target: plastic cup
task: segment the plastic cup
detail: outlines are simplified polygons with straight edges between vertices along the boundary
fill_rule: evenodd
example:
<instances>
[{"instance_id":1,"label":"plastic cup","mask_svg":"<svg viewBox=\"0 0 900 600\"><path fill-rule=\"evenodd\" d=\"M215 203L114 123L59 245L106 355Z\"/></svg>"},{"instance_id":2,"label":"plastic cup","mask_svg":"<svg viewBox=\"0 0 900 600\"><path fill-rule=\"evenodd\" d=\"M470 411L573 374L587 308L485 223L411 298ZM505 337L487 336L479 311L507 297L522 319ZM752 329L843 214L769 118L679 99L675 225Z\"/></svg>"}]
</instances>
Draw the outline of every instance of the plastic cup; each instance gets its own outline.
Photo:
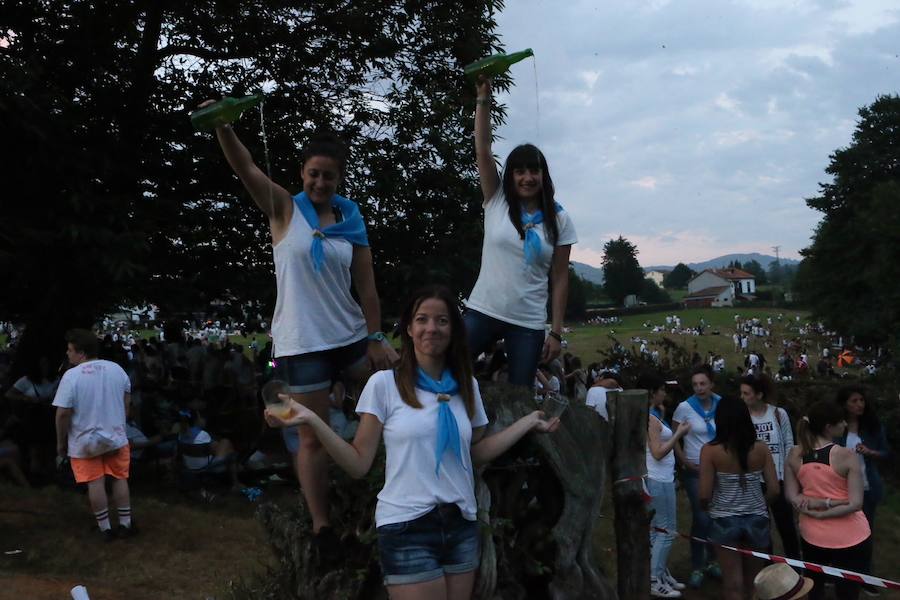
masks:
<instances>
[{"instance_id":1,"label":"plastic cup","mask_svg":"<svg viewBox=\"0 0 900 600\"><path fill-rule=\"evenodd\" d=\"M556 392L548 392L545 396L540 408L544 414L544 420L548 421L561 416L568 406L568 399Z\"/></svg>"},{"instance_id":2,"label":"plastic cup","mask_svg":"<svg viewBox=\"0 0 900 600\"><path fill-rule=\"evenodd\" d=\"M287 419L291 413L291 407L290 403L283 400L279 397L279 394L285 394L289 393L288 383L279 380L272 380L264 386L262 396L267 410L270 414L283 420Z\"/></svg>"}]
</instances>

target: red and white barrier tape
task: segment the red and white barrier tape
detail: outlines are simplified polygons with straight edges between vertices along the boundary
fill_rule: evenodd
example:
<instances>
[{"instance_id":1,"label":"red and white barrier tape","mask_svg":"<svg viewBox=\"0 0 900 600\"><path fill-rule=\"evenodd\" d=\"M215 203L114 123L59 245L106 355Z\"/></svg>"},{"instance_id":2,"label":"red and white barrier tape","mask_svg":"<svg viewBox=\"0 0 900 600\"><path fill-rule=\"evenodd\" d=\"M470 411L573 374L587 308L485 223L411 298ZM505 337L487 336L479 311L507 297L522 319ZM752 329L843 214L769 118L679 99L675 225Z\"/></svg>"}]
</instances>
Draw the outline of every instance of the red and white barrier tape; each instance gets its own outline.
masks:
<instances>
[{"instance_id":1,"label":"red and white barrier tape","mask_svg":"<svg viewBox=\"0 0 900 600\"><path fill-rule=\"evenodd\" d=\"M809 562L760 552L717 543L704 539L677 532L671 532L663 528L651 527L655 531L717 546L744 554L773 562L784 563L799 568L860 583L864 583L874 586L900 590L900 582L893 581L866 574L864 574Z\"/></svg>"}]
</instances>

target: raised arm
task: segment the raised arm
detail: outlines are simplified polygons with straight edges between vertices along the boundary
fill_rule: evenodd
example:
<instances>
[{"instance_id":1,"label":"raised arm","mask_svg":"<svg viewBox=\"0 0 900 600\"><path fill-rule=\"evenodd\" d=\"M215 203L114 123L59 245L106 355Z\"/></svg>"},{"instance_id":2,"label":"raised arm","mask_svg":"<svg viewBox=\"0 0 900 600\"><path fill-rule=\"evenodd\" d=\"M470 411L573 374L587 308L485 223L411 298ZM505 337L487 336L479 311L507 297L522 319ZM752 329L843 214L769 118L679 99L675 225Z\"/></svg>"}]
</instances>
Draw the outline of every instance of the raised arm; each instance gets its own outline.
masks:
<instances>
[{"instance_id":1,"label":"raised arm","mask_svg":"<svg viewBox=\"0 0 900 600\"><path fill-rule=\"evenodd\" d=\"M342 438L326 423L312 411L291 399L291 416L283 420L266 412L266 420L270 425L278 427L300 425L307 425L312 428L315 434L332 459L353 478L361 478L369 471L377 451L383 428L382 424L373 414L363 413L353 442L349 443Z\"/></svg>"},{"instance_id":2,"label":"raised arm","mask_svg":"<svg viewBox=\"0 0 900 600\"><path fill-rule=\"evenodd\" d=\"M483 196L485 203L494 196L500 184L500 179L492 151L491 109L492 99L491 80L481 75L476 86L477 94L475 120L475 141L476 159Z\"/></svg>"},{"instance_id":3,"label":"raised arm","mask_svg":"<svg viewBox=\"0 0 900 600\"><path fill-rule=\"evenodd\" d=\"M273 226L273 232L279 225L288 223L292 214L292 197L284 188L276 184L254 163L248 150L239 139L229 124L216 127L216 136L228 163L239 178L257 205L268 218ZM216 102L213 100L208 100L199 105L201 108Z\"/></svg>"}]
</instances>

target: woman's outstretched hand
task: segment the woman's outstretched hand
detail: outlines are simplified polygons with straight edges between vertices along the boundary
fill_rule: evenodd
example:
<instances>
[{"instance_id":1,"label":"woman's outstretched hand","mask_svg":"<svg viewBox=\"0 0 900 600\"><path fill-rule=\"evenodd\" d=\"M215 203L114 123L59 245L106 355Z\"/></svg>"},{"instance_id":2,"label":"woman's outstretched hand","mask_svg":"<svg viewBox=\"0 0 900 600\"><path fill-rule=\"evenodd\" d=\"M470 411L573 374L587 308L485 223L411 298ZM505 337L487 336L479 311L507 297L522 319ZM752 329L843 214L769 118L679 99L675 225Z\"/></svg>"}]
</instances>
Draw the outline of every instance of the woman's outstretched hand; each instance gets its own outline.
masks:
<instances>
[{"instance_id":1,"label":"woman's outstretched hand","mask_svg":"<svg viewBox=\"0 0 900 600\"><path fill-rule=\"evenodd\" d=\"M264 416L268 426L277 428L308 424L312 419L316 417L315 413L305 406L297 402L288 394L278 394L279 399L290 407L288 415L278 415L271 413L269 407L265 409Z\"/></svg>"},{"instance_id":2,"label":"woman's outstretched hand","mask_svg":"<svg viewBox=\"0 0 900 600\"><path fill-rule=\"evenodd\" d=\"M560 421L559 417L555 417L549 420L545 420L545 415L542 411L538 410L531 414L535 421L532 430L538 433L553 433L560 427Z\"/></svg>"}]
</instances>

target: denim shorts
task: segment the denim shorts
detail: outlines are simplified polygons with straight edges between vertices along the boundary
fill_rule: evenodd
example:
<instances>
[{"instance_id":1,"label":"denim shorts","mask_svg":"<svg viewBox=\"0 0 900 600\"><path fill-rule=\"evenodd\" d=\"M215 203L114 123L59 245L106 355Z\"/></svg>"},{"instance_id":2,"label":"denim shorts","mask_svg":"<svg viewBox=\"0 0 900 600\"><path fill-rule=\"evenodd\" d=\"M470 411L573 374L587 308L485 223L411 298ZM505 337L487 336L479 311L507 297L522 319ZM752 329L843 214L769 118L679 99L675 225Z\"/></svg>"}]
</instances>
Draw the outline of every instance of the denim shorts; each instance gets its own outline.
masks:
<instances>
[{"instance_id":1,"label":"denim shorts","mask_svg":"<svg viewBox=\"0 0 900 600\"><path fill-rule=\"evenodd\" d=\"M462 515L458 506L454 504L441 504L426 514L413 520L380 526L377 530L380 560L385 586L420 583L440 578L447 574L459 574L471 572L478 568L480 560L480 534L478 522L466 520Z\"/></svg>"},{"instance_id":2,"label":"denim shorts","mask_svg":"<svg viewBox=\"0 0 900 600\"><path fill-rule=\"evenodd\" d=\"M288 383L290 393L306 393L330 388L333 382L342 371L362 363L365 359L368 347L367 337L345 346L327 350L296 355L279 357L275 359L274 377Z\"/></svg>"},{"instance_id":3,"label":"denim shorts","mask_svg":"<svg viewBox=\"0 0 900 600\"><path fill-rule=\"evenodd\" d=\"M768 548L771 542L770 535L770 521L768 516L754 515L742 515L740 516L732 516L712 518L708 534L709 540L716 543L736 546L751 549L763 549Z\"/></svg>"}]
</instances>

